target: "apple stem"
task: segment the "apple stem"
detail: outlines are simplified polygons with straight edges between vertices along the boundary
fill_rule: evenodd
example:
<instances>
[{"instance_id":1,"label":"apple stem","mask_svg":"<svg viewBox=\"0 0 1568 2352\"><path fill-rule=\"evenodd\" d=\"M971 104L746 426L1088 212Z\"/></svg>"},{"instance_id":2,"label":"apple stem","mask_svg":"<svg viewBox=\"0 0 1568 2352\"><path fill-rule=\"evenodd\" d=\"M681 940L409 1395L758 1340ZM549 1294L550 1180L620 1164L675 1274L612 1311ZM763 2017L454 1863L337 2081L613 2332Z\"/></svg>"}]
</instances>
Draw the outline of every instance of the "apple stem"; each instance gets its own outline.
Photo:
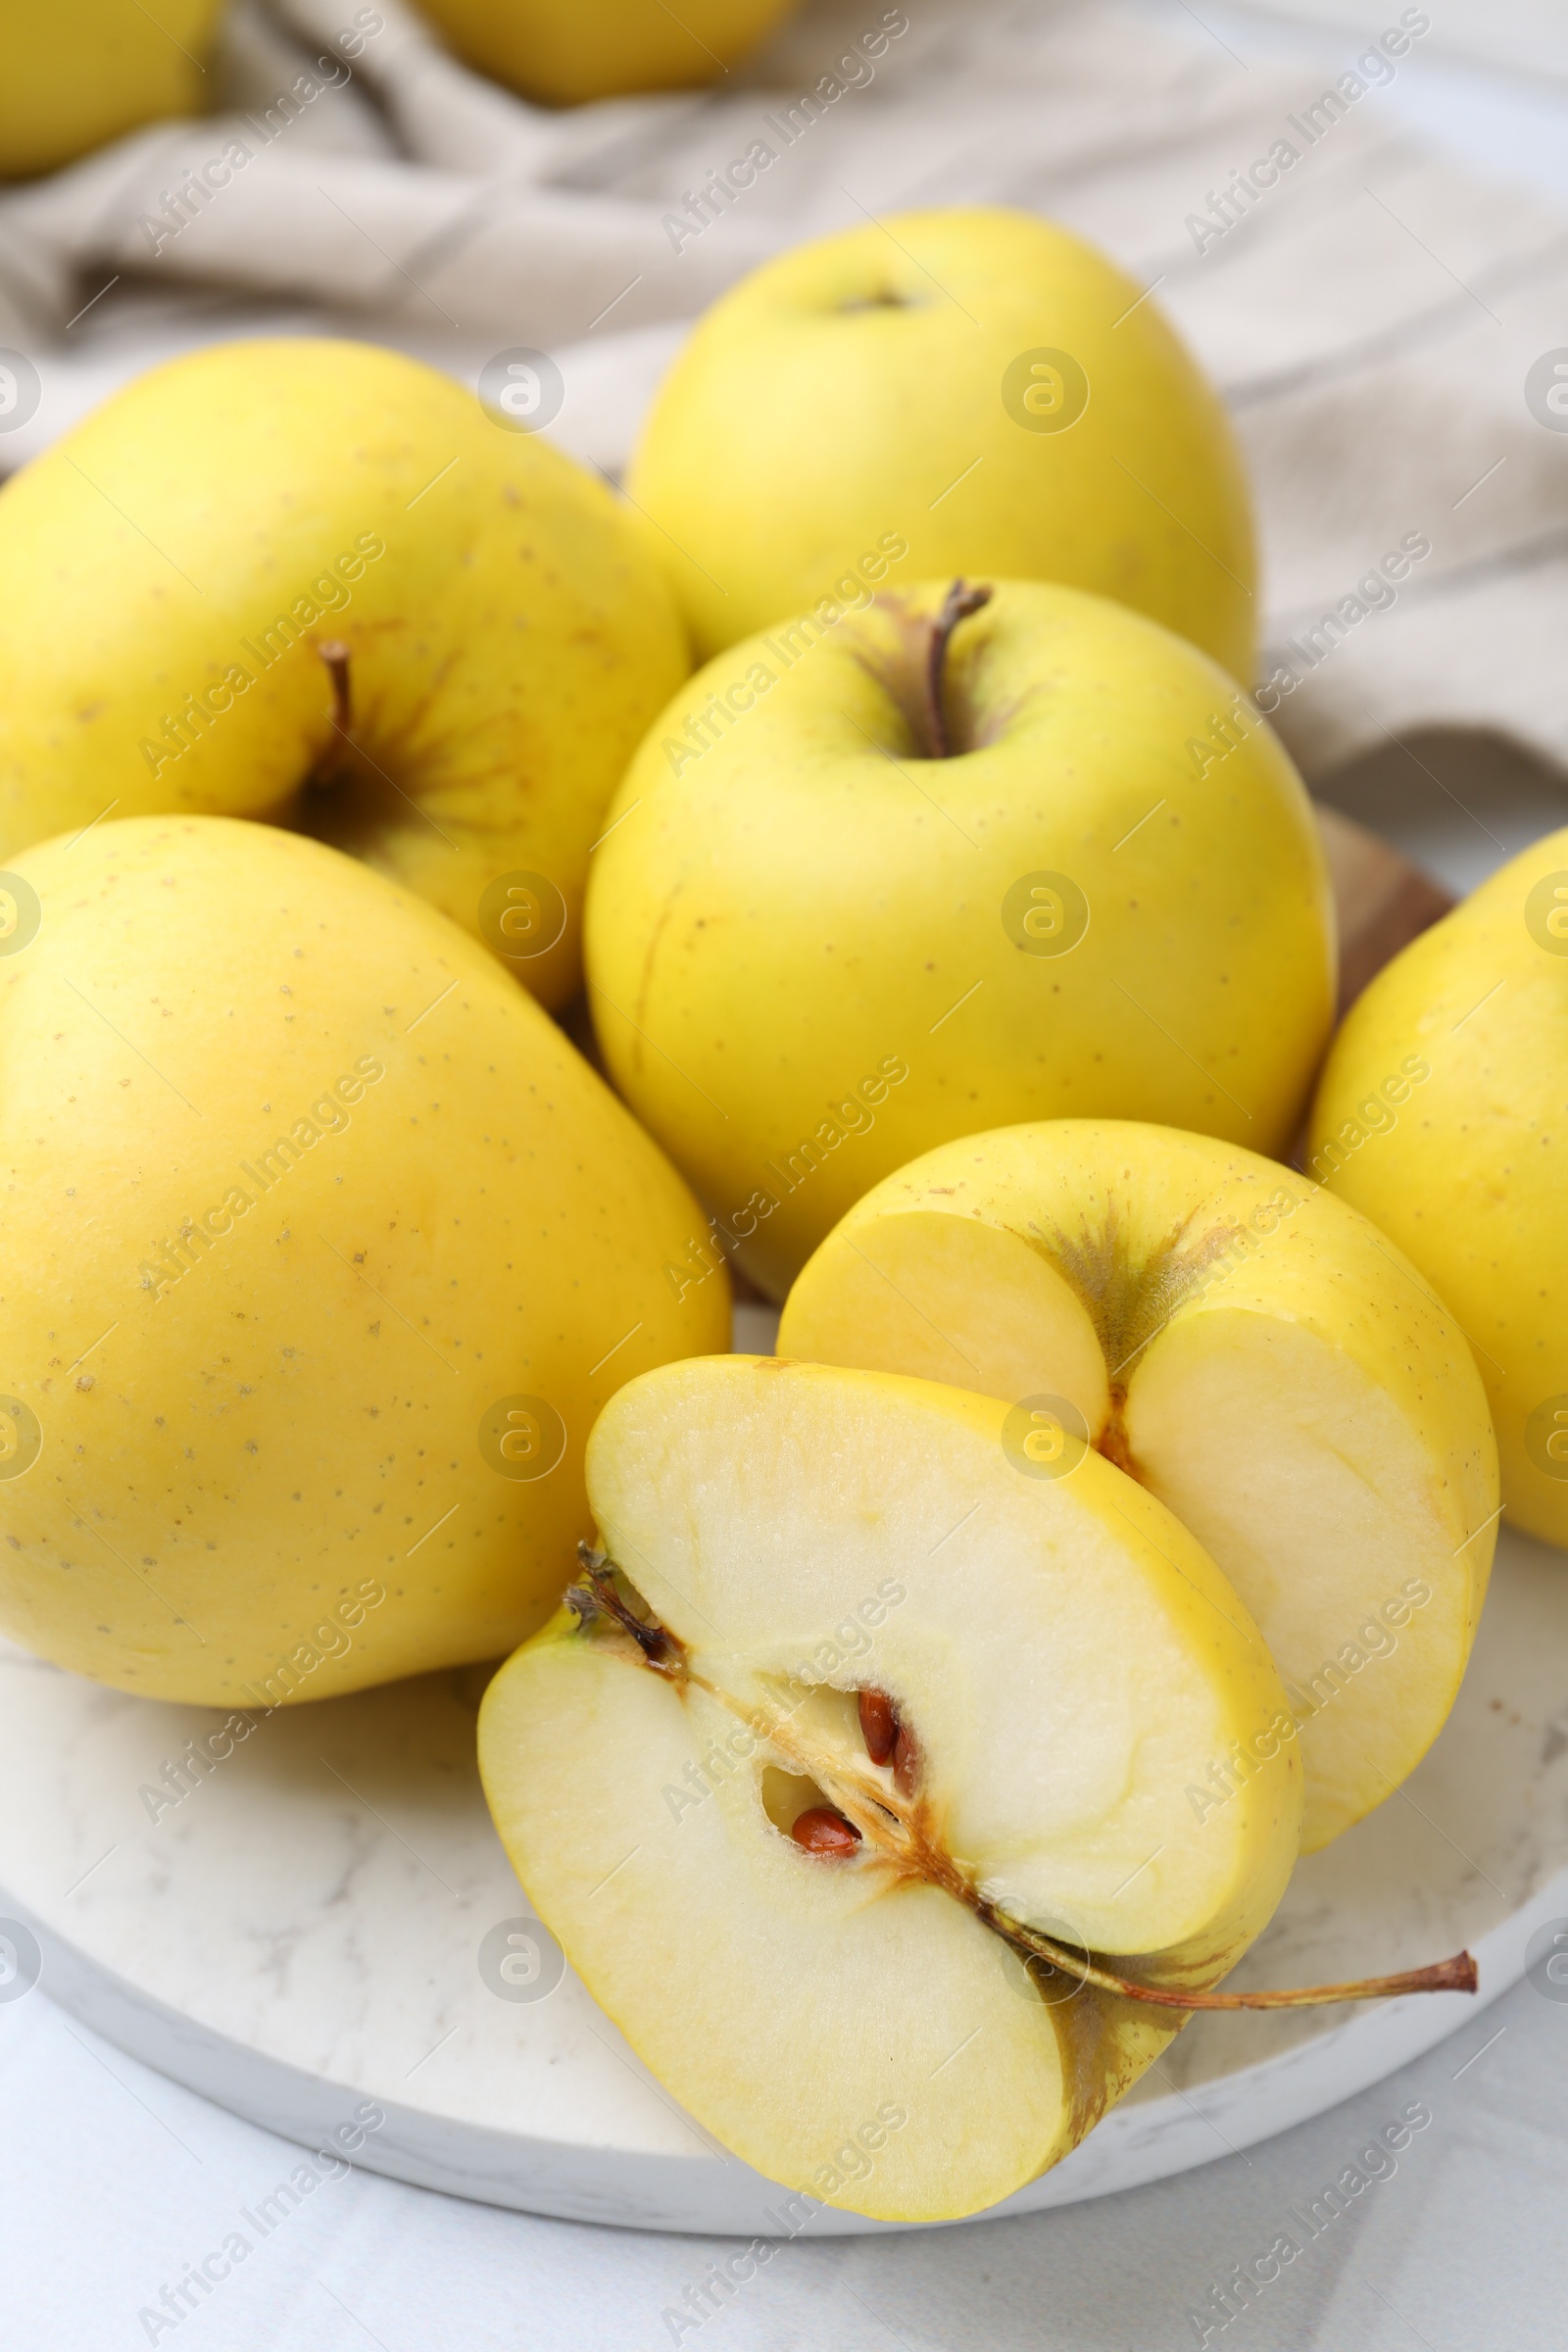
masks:
<instances>
[{"instance_id":1,"label":"apple stem","mask_svg":"<svg viewBox=\"0 0 1568 2352\"><path fill-rule=\"evenodd\" d=\"M952 636L959 622L979 611L991 601L994 591L990 585L966 586L961 578L956 578L950 589L933 625L927 660L926 689L931 757L944 759L952 756L952 745L946 717L943 693L945 661Z\"/></svg>"},{"instance_id":2,"label":"apple stem","mask_svg":"<svg viewBox=\"0 0 1568 2352\"><path fill-rule=\"evenodd\" d=\"M343 749L352 742L352 696L350 672L351 649L341 640L328 640L318 643L315 651L329 672L333 691L332 724L338 740L328 751L317 771L319 778L330 778L340 765Z\"/></svg>"},{"instance_id":3,"label":"apple stem","mask_svg":"<svg viewBox=\"0 0 1568 2352\"><path fill-rule=\"evenodd\" d=\"M1317 1986L1246 1992L1191 1991L1141 1984L1113 1973L984 1904L980 1916L1017 1949L1049 1962L1054 1970L1122 1998L1191 2011L1294 2008L1315 2006L1421 1992L1455 1991L1475 1993L1479 1981L1476 1961L1466 1950L1439 1963L1383 1977Z\"/></svg>"}]
</instances>

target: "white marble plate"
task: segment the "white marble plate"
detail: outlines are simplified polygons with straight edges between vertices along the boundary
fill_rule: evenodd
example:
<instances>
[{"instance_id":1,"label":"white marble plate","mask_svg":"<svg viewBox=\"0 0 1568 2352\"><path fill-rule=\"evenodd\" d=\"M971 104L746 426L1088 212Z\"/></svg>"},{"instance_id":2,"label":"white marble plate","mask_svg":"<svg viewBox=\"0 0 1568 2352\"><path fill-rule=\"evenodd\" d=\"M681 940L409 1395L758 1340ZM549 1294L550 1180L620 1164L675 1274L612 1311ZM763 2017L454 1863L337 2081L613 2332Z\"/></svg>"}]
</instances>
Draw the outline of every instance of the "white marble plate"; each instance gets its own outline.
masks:
<instances>
[{"instance_id":1,"label":"white marble plate","mask_svg":"<svg viewBox=\"0 0 1568 2352\"><path fill-rule=\"evenodd\" d=\"M600 2222L750 2235L800 2227L779 2188L724 2153L654 2081L569 1971L540 1999L504 1994L494 1953L529 1908L490 1825L474 1768L473 1719L488 1668L451 1673L275 1714L154 1821L140 1792L224 1714L124 1696L0 1645L0 1909L36 1937L46 1991L127 2052L287 2137L313 2143L369 2097L387 2114L355 2160L407 2180L511 2207ZM1475 1655L1451 1723L1410 1783L1351 1834L1299 1866L1281 1911L1232 1982L1284 1984L1381 1973L1471 1946L1482 1963L1482 2003L1518 1979L1535 1927L1568 1911L1568 1558L1505 1534ZM1055 2206L1183 2171L1320 2112L1477 2018L1477 2000L1443 1994L1340 2011L1197 2019L1129 2098L1064 2164L997 2211ZM813 2208L813 2235L878 2227ZM761 1318L739 1344L767 1345Z\"/></svg>"}]
</instances>

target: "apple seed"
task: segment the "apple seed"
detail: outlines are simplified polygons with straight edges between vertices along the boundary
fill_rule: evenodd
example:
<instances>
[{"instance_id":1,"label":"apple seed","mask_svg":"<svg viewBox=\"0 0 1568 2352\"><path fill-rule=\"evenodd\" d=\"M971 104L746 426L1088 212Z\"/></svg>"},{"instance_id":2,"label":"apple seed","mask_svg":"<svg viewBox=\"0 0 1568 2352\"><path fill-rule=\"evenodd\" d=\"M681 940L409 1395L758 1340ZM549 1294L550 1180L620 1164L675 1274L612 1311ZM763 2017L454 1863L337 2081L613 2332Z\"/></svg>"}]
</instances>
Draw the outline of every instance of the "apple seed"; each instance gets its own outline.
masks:
<instances>
[{"instance_id":1,"label":"apple seed","mask_svg":"<svg viewBox=\"0 0 1568 2352\"><path fill-rule=\"evenodd\" d=\"M862 1842L859 1831L833 1807L823 1805L809 1808L797 1817L789 1833L793 1839L808 1852L843 1857L853 1852Z\"/></svg>"},{"instance_id":2,"label":"apple seed","mask_svg":"<svg viewBox=\"0 0 1568 2352\"><path fill-rule=\"evenodd\" d=\"M900 1793L911 1797L915 1794L920 1772L920 1751L913 1733L906 1726L901 1725L898 1730L893 1753L894 1783Z\"/></svg>"},{"instance_id":3,"label":"apple seed","mask_svg":"<svg viewBox=\"0 0 1568 2352\"><path fill-rule=\"evenodd\" d=\"M867 1689L858 1692L859 1724L869 1759L874 1764L881 1766L893 1761L900 1733L899 1717L891 1699L883 1691Z\"/></svg>"}]
</instances>

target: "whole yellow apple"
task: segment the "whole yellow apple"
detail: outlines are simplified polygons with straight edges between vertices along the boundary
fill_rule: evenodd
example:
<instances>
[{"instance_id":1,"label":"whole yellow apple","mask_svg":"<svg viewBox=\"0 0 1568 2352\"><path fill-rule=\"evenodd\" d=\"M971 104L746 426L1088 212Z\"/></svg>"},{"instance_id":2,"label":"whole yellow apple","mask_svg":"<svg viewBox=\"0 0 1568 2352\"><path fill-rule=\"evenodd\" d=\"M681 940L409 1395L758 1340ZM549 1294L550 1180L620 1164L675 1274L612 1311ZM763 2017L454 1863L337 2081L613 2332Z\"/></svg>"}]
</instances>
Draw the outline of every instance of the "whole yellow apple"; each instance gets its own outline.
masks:
<instances>
[{"instance_id":1,"label":"whole yellow apple","mask_svg":"<svg viewBox=\"0 0 1568 2352\"><path fill-rule=\"evenodd\" d=\"M1382 1226L1442 1295L1469 1339L1494 1416L1501 1463L1501 1494L1510 1525L1568 1547L1568 922L1567 828L1544 838L1494 874L1466 902L1414 941L1374 979L1348 1014L1323 1072L1310 1124L1309 1171Z\"/></svg>"},{"instance_id":2,"label":"whole yellow apple","mask_svg":"<svg viewBox=\"0 0 1568 2352\"><path fill-rule=\"evenodd\" d=\"M210 82L207 66L220 0L0 0L0 180L27 177L57 169L126 131L162 118L190 116L206 109Z\"/></svg>"},{"instance_id":3,"label":"whole yellow apple","mask_svg":"<svg viewBox=\"0 0 1568 2352\"><path fill-rule=\"evenodd\" d=\"M1463 1336L1438 1298L1366 1219L1299 1174L1233 1145L1157 1126L1071 1119L1018 1126L951 1143L912 1161L857 1204L808 1264L785 1304L779 1353L954 1383L1010 1405L1003 1446L1019 1474L1077 1476L1072 1433L1118 1465L1180 1519L1227 1578L1270 1647L1292 1705L1265 1741L1220 1757L1187 1791L1196 1815L1211 1817L1280 1740L1298 1744L1305 1775L1304 1850L1316 1849L1383 1801L1415 1766L1446 1720L1474 1640L1496 1536L1496 1452L1484 1393Z\"/></svg>"},{"instance_id":4,"label":"whole yellow apple","mask_svg":"<svg viewBox=\"0 0 1568 2352\"><path fill-rule=\"evenodd\" d=\"M7 1315L0 1446L7 1544L0 1545L0 1626L57 1664L149 1696L247 1707L308 1698L504 1652L550 1615L588 1521L581 1463L589 1427L613 1389L643 1368L728 1343L723 1276L678 1302L662 1269L703 1222L683 1185L557 1027L483 951L426 904L326 847L264 825L195 817L114 820L33 850L3 878L0 972L5 1062L0 1247Z\"/></svg>"},{"instance_id":5,"label":"whole yellow apple","mask_svg":"<svg viewBox=\"0 0 1568 2352\"><path fill-rule=\"evenodd\" d=\"M566 106L621 94L698 87L716 79L745 57L791 11L797 0L685 0L674 10L658 0L417 0L417 5L463 61L534 101Z\"/></svg>"},{"instance_id":6,"label":"whole yellow apple","mask_svg":"<svg viewBox=\"0 0 1568 2352\"><path fill-rule=\"evenodd\" d=\"M980 208L909 213L802 245L763 266L710 309L680 353L654 405L627 477L632 495L669 536L669 560L701 655L711 654L820 599L850 595L888 533L907 543L909 578L964 573L1056 580L1126 603L1196 643L1250 687L1256 628L1252 523L1243 464L1222 406L1152 299L1096 250L1057 225L1010 210Z\"/></svg>"},{"instance_id":7,"label":"whole yellow apple","mask_svg":"<svg viewBox=\"0 0 1568 2352\"><path fill-rule=\"evenodd\" d=\"M613 1081L715 1213L718 1239L775 1298L852 1202L909 1158L950 1138L1030 1118L1136 1117L1222 1136L1275 1155L1287 1151L1332 1023L1335 928L1323 857L1303 786L1266 724L1202 654L1122 606L1043 582L1001 582L985 605L929 584L782 625L711 662L656 723L612 803L590 877L585 947L595 1023Z\"/></svg>"},{"instance_id":8,"label":"whole yellow apple","mask_svg":"<svg viewBox=\"0 0 1568 2352\"><path fill-rule=\"evenodd\" d=\"M455 382L425 366L366 344L307 339L221 343L159 368L120 392L0 490L0 857L111 814L200 811L270 819L327 840L428 899L488 944L544 1004L561 1004L578 986L580 903L589 849L626 759L688 666L681 623L641 523L603 485L531 432L509 430Z\"/></svg>"}]
</instances>

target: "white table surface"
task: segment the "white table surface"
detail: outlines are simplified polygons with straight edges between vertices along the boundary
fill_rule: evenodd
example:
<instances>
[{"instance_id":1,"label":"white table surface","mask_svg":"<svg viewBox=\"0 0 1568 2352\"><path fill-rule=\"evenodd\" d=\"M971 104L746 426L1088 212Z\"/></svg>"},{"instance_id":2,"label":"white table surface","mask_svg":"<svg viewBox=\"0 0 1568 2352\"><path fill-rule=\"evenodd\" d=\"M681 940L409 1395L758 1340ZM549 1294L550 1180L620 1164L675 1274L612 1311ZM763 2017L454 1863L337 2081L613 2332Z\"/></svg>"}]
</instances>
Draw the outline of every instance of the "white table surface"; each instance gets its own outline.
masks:
<instances>
[{"instance_id":1,"label":"white table surface","mask_svg":"<svg viewBox=\"0 0 1568 2352\"><path fill-rule=\"evenodd\" d=\"M1430 2056L1307 2126L1173 2180L1061 2212L892 2238L813 2243L808 2230L698 2326L672 2323L726 2243L600 2229L502 2213L356 2172L324 2184L177 2325L153 2333L139 2316L298 2163L298 2151L128 2060L54 2007L40 1989L0 2005L0 2303L5 2342L24 2352L113 2352L154 2341L202 2352L637 2352L676 2342L747 2352L1170 2352L1204 2341L1190 2315L1234 2267L1261 2254L1308 2204L1409 2103L1432 2111L1389 2177L1373 2182L1224 2328L1211 2312L1207 2343L1276 2352L1560 2352L1568 2339L1568 2008L1524 1983ZM1568 209L1568 82L1483 64L1488 14L1466 0L1446 37L1441 0L1433 0L1434 33L1401 74L1397 99L1414 122L1478 166L1534 183ZM1147 0L1152 13L1200 21L1240 59L1336 53L1348 20L1371 31L1398 16L1393 0L1259 0L1248 9ZM1311 32L1315 5L1332 29Z\"/></svg>"},{"instance_id":2,"label":"white table surface","mask_svg":"<svg viewBox=\"0 0 1568 2352\"><path fill-rule=\"evenodd\" d=\"M1307 2126L1167 2182L1044 2215L894 2237L812 2243L808 2230L682 2342L742 2352L1175 2352L1200 2340L1189 2315L1231 2267L1257 2257L1345 2170L1372 2136L1417 2101L1432 2114L1387 2177L1368 2185L1211 2344L1286 2352L1562 2352L1567 2306L1568 2002L1547 2001L1526 1982L1428 2057ZM356 2172L318 2187L197 2310L156 2340L194 2352L640 2352L674 2341L665 2317L734 2242L615 2230L503 2213ZM0 2011L0 2111L5 2117L5 2193L0 2199L0 2278L6 2341L27 2352L114 2352L149 2341L137 2312L220 2242L298 2161L299 2150L228 2116L103 2044L35 1993Z\"/></svg>"}]
</instances>

